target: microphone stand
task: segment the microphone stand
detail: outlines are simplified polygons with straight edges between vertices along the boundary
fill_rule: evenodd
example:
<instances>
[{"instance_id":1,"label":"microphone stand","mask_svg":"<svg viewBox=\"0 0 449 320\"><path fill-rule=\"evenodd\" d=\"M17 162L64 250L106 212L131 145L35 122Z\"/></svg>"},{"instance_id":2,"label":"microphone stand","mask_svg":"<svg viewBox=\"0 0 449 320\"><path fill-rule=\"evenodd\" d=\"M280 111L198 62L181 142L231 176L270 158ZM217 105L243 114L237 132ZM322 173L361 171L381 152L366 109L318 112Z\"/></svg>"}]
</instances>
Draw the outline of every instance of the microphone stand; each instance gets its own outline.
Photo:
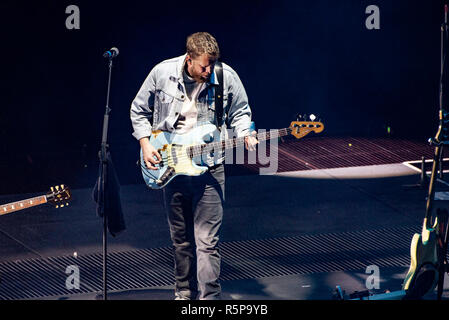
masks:
<instances>
[{"instance_id":1,"label":"microphone stand","mask_svg":"<svg viewBox=\"0 0 449 320\"><path fill-rule=\"evenodd\" d=\"M112 67L113 63L112 64L113 57L110 56L108 59L108 66L109 70L107 92L105 113L104 115L102 135L101 149L99 153L100 162L102 166L102 169L100 177L100 183L98 183L98 193L100 201L99 200L100 211L103 215L103 300L107 300L107 231L107 214L105 211L105 188L107 185L106 181L107 177L108 163L108 158L107 160L109 146L107 142L108 135L109 115L111 111L109 107L110 88L111 80Z\"/></svg>"}]
</instances>

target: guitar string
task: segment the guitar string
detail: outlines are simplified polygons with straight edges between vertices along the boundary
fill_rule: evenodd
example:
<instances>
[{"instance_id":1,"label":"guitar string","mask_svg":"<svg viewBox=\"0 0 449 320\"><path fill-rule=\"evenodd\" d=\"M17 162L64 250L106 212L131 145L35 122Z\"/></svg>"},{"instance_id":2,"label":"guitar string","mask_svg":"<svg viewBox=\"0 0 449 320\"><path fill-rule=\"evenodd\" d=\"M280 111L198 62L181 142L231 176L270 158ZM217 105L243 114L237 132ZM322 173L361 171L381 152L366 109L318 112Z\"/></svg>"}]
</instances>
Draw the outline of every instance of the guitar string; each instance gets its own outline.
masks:
<instances>
[{"instance_id":1,"label":"guitar string","mask_svg":"<svg viewBox=\"0 0 449 320\"><path fill-rule=\"evenodd\" d=\"M189 155L189 152L185 152L183 155L176 158L176 165L182 165L186 163L191 163L194 157L198 157L207 156L209 152L204 152L203 148L204 149L209 147L210 151L216 150L217 148L221 149L218 151L224 151L227 149L233 149L245 145L245 137L231 139L215 142L217 146L210 147L211 144L205 144L187 147L186 150L189 149L192 151L192 156ZM256 135L257 138L261 137L260 141L269 140L287 135L292 131L292 128L288 128L280 129L276 131L274 137L271 137L272 133L271 131ZM226 141L232 141L232 147L227 147ZM163 162L168 160L168 156L161 156ZM198 147L203 146L200 150L196 150L196 153L193 148ZM147 166L140 166L148 170ZM217 145L221 144L221 148ZM226 143L223 146L223 141Z\"/></svg>"},{"instance_id":2,"label":"guitar string","mask_svg":"<svg viewBox=\"0 0 449 320\"><path fill-rule=\"evenodd\" d=\"M199 153L192 152L193 157L189 155L189 152L186 152L181 155L176 157L176 165L182 165L188 163L192 163L190 162L194 159L192 158L206 156L210 153L208 152L204 152L204 149L203 152ZM164 156L164 152L161 156L162 163L163 162L167 162L169 158L169 157L170 156ZM243 146L244 142L242 143L237 143L233 145L236 147ZM220 148L222 149L218 151L223 151L227 149L232 149L230 148ZM216 148L211 148L211 151L216 150ZM147 167L141 166L145 169ZM170 158L174 158L172 157L170 157ZM192 147L187 147L190 148Z\"/></svg>"},{"instance_id":3,"label":"guitar string","mask_svg":"<svg viewBox=\"0 0 449 320\"><path fill-rule=\"evenodd\" d=\"M195 157L206 155L209 152L204 152L204 149L210 149L210 151L218 149L221 149L221 151L228 149L232 149L245 144L244 137L240 137L242 138L237 138L225 140L217 142L214 142L210 144L205 144L187 147L191 152L192 156L189 155L187 151L185 155L184 155L176 159L183 162L185 161L189 162ZM263 141L281 137L289 134L293 129L290 127L281 129L275 131L276 135L273 137L271 137L272 131L265 132L260 134L256 135L256 137L261 137ZM228 147L227 141L233 141L232 146ZM313 127L318 127L317 125L313 125ZM215 146L211 147L212 144L215 144ZM312 127L305 127L310 129ZM225 143L223 146L223 141ZM221 143L221 147L219 146Z\"/></svg>"},{"instance_id":4,"label":"guitar string","mask_svg":"<svg viewBox=\"0 0 449 320\"><path fill-rule=\"evenodd\" d=\"M200 157L205 156L209 153L218 149L220 151L224 151L227 149L233 149L240 146L244 146L246 142L245 143L244 137L231 139L215 142L215 146L211 147L212 144L206 144L188 147L191 151L192 156L190 156L187 151L182 157L177 158L178 162L184 163L184 160L188 162L192 161L193 157ZM277 138L290 134L293 129L290 127L288 128L280 129L273 132L272 131L266 132L256 135L257 139L261 141L271 140ZM230 147L225 141L232 141L232 145ZM223 146L223 141L226 143Z\"/></svg>"},{"instance_id":5,"label":"guitar string","mask_svg":"<svg viewBox=\"0 0 449 320\"><path fill-rule=\"evenodd\" d=\"M219 149L219 151L225 151L223 150L234 148L245 145L244 137L235 139L223 140L224 141L229 141L229 140L233 142L230 148L226 143L223 145L222 141L216 142L216 146L211 147L211 144L206 144L194 146L187 147L186 150L190 148L192 156L190 156L188 151L182 155L176 158L176 164L190 163L194 157L198 157L207 156L209 152ZM260 134L260 138L267 140L277 138L289 133L279 134L283 130L289 131L287 130L291 128L281 129L276 132L277 134L275 137L271 137L272 132L268 132L264 134ZM205 153L204 149L209 149L211 150ZM200 147L199 150L192 149L196 147ZM166 155L164 159L169 159ZM221 143L221 149L220 145Z\"/></svg>"},{"instance_id":6,"label":"guitar string","mask_svg":"<svg viewBox=\"0 0 449 320\"><path fill-rule=\"evenodd\" d=\"M216 150L217 147L208 148L211 150L208 152L204 152L202 149L206 148L212 144L202 144L204 145L199 145L187 147L192 150L192 157L186 151L183 155L176 158L176 165L182 165L187 163L191 163L194 157L198 157L207 156L210 151ZM240 146L243 146L245 143L244 137L240 137L242 138L237 138L231 139L215 142L217 145L222 144L220 151L224 151L227 149L233 149ZM293 130L290 126L289 128L280 129L275 132L276 133L275 137L271 137L272 132L271 131L256 135L256 137L261 136L263 139L268 140L281 137L289 134ZM226 142L224 146L223 146L222 141L233 141L233 147L225 147L227 146ZM195 153L192 148L198 147L200 146L204 146ZM168 158L166 155L165 157L166 161ZM148 168L142 166L142 168Z\"/></svg>"},{"instance_id":7,"label":"guitar string","mask_svg":"<svg viewBox=\"0 0 449 320\"><path fill-rule=\"evenodd\" d=\"M198 154L194 154L192 158L188 153L189 152L185 152L183 155L176 158L176 165L190 164L193 160L194 157L198 157L207 156L208 154L209 153L203 152ZM245 143L243 139L243 142L232 144L236 147L243 146ZM163 162L167 161L168 157L169 156L161 156ZM230 148L223 148L219 151L223 151L227 149L232 149ZM141 165L141 167L147 170L149 169L145 166ZM150 174L146 174L147 176L151 176ZM211 151L215 149L216 148L212 148Z\"/></svg>"},{"instance_id":8,"label":"guitar string","mask_svg":"<svg viewBox=\"0 0 449 320\"><path fill-rule=\"evenodd\" d=\"M190 164L193 160L193 157L202 156L206 155L208 154L200 151L200 153L195 155L192 157L186 152L184 155L178 158L177 159L176 165L178 165L186 163ZM244 136L242 139L238 138L239 139L234 139L233 142L234 142L238 140L240 141L236 143L234 143L232 148L230 147L226 148L226 143L223 149L223 145L221 151L223 151L227 149L233 149L239 146L243 146L245 143ZM141 168L146 170L143 170L143 174L148 177L154 180L158 178L153 175L150 174L151 170L146 167L147 166L141 164ZM287 133L282 135L278 135L276 138L279 138L286 135L290 132L292 131L291 127L286 129L282 129L277 131L277 133L281 132L281 130L285 130L289 131ZM271 131L266 134L270 137L265 139L266 140L270 140L275 138L273 137L272 139L271 136ZM167 155L163 158L168 159ZM208 144L203 145L208 147ZM158 169L159 170L163 168ZM213 147L212 150L214 149Z\"/></svg>"}]
</instances>

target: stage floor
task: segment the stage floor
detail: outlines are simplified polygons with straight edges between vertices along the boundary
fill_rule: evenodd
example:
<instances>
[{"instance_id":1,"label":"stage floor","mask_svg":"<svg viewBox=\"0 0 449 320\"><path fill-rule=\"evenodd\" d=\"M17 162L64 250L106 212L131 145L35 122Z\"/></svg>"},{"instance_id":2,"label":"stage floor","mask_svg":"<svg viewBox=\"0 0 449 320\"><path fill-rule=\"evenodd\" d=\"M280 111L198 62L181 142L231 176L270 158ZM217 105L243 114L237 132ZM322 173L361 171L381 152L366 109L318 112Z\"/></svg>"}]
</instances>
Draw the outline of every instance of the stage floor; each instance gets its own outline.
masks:
<instances>
[{"instance_id":1,"label":"stage floor","mask_svg":"<svg viewBox=\"0 0 449 320\"><path fill-rule=\"evenodd\" d=\"M413 157L402 157L386 163L360 163L350 166L318 166L316 161L312 167L280 172L273 175L257 175L251 165L249 174L229 175L226 180L226 203L221 238L223 298L231 300L263 299L270 300L332 300L338 285L348 294L366 290L366 282L371 273L367 272L367 266L378 266L380 280L380 287L370 290L375 293L400 290L410 262L410 244L413 234L420 231L425 211L427 188L420 185L420 171L402 161L420 161L422 154L415 150ZM58 209L45 205L1 216L0 233L0 299L95 299L102 289L102 219L97 217L90 187L73 189L70 206ZM128 299L173 300L173 285L171 252L167 222L161 203L161 191L148 190L142 183L121 186L121 197L127 229L116 237L108 236L110 299ZM66 267L76 265L80 272L80 289L66 289ZM0 204L24 199L37 194L0 195ZM448 185L441 179L437 184L437 191L449 191ZM291 158L300 157L300 153L292 153ZM448 294L445 286L444 297Z\"/></svg>"}]
</instances>

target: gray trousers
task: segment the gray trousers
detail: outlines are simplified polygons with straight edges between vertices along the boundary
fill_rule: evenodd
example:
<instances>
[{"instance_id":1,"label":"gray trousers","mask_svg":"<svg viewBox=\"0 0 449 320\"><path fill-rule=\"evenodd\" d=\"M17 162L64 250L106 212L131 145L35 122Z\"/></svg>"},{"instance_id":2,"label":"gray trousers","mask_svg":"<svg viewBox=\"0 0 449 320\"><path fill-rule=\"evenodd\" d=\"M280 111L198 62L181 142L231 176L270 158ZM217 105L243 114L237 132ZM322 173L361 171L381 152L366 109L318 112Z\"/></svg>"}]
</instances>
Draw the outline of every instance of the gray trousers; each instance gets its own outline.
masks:
<instances>
[{"instance_id":1,"label":"gray trousers","mask_svg":"<svg viewBox=\"0 0 449 320\"><path fill-rule=\"evenodd\" d=\"M164 201L174 252L175 293L179 298L195 299L198 295L198 299L220 299L221 287L219 282L220 266L221 259L218 248L219 236L223 215L223 206L225 198L225 177L223 164L209 169L205 174L196 177L184 176L175 177L164 189Z\"/></svg>"}]
</instances>

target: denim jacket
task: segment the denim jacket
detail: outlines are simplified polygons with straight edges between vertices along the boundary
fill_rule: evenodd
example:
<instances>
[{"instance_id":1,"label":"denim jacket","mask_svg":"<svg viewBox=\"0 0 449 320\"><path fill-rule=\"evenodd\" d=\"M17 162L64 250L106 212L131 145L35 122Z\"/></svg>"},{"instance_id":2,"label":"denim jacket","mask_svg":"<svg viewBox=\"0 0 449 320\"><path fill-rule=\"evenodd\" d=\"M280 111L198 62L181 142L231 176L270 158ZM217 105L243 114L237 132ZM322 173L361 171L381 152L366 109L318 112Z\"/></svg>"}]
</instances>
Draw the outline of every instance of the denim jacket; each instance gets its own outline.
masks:
<instances>
[{"instance_id":1,"label":"denim jacket","mask_svg":"<svg viewBox=\"0 0 449 320\"><path fill-rule=\"evenodd\" d=\"M131 105L130 116L134 131L133 136L138 140L144 137L149 137L152 131L159 130L171 132L175 131L174 125L180 114L186 94L182 74L185 62L186 54L182 56L166 60L156 65L148 75L133 101ZM222 123L217 124L215 114L215 88L218 84L218 80L214 71L198 97L197 102L198 115L197 123L210 122L216 125L221 131L221 139L227 138L225 127L233 129L236 136L241 137L249 134L249 130L251 123L251 111L246 92L238 75L231 67L223 63L223 78L224 82L223 93L223 116Z\"/></svg>"}]
</instances>

